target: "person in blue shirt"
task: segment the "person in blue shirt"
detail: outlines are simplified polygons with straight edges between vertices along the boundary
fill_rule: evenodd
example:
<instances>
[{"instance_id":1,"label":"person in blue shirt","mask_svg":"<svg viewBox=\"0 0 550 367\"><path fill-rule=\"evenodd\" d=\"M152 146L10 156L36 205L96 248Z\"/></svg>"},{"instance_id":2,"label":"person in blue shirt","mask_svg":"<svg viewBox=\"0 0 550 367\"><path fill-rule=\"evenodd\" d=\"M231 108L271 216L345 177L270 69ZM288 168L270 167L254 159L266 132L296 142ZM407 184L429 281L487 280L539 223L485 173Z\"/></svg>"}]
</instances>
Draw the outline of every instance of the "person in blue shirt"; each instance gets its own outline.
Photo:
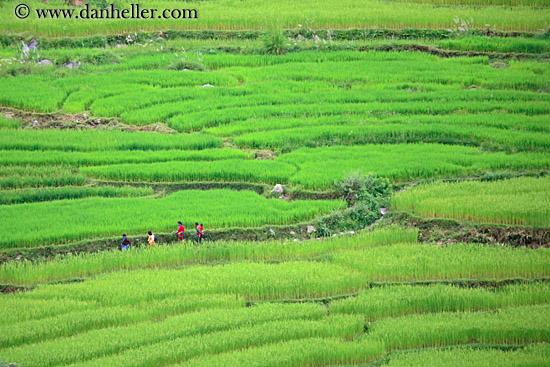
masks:
<instances>
[{"instance_id":1,"label":"person in blue shirt","mask_svg":"<svg viewBox=\"0 0 550 367\"><path fill-rule=\"evenodd\" d=\"M124 233L123 235L122 235L123 237L120 250L122 251L124 250L128 250L130 245L130 241Z\"/></svg>"}]
</instances>

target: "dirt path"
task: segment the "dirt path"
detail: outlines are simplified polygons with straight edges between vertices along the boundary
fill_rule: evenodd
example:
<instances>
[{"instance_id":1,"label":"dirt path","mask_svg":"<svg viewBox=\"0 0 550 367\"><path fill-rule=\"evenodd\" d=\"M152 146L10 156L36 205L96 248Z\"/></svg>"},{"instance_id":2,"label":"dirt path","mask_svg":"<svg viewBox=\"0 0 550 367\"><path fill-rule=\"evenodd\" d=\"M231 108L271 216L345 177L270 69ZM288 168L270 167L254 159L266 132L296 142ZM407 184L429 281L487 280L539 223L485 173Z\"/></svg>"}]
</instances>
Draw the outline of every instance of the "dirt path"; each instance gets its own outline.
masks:
<instances>
[{"instance_id":1,"label":"dirt path","mask_svg":"<svg viewBox=\"0 0 550 367\"><path fill-rule=\"evenodd\" d=\"M72 114L60 113L42 113L26 111L22 111L14 108L0 107L0 114L8 118L13 118L21 121L21 128L36 130L53 129L66 130L70 129L79 130L92 130L96 129L107 130L136 131L144 131L164 133L178 133L164 124L156 124L144 126L139 126L127 125L123 123L117 118L98 118L91 116L87 113Z\"/></svg>"}]
</instances>

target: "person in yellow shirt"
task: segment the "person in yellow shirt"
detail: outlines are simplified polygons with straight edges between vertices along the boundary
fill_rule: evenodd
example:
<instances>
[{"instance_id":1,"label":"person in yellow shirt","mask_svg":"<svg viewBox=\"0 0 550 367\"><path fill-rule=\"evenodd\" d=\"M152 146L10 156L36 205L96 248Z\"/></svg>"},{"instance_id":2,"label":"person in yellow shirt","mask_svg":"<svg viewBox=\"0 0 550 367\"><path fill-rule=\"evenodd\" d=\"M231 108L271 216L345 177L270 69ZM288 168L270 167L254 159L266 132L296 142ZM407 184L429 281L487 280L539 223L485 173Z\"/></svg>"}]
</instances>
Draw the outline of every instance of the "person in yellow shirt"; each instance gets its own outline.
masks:
<instances>
[{"instance_id":1,"label":"person in yellow shirt","mask_svg":"<svg viewBox=\"0 0 550 367\"><path fill-rule=\"evenodd\" d=\"M156 241L156 237L150 230L148 233L148 246L151 247L155 245Z\"/></svg>"}]
</instances>

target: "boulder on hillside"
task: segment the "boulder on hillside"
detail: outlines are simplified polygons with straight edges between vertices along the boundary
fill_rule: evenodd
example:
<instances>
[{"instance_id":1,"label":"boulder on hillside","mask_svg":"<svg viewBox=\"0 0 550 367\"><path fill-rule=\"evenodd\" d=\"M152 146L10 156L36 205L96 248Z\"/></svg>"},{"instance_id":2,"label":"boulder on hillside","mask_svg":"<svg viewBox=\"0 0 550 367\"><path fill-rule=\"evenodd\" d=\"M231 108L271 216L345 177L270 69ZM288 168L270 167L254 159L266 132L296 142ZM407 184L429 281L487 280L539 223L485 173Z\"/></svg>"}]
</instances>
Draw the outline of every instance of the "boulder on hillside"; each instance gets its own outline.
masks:
<instances>
[{"instance_id":1,"label":"boulder on hillside","mask_svg":"<svg viewBox=\"0 0 550 367\"><path fill-rule=\"evenodd\" d=\"M63 64L64 67L71 69L77 69L81 64L80 62L76 62L70 61L68 62Z\"/></svg>"},{"instance_id":2,"label":"boulder on hillside","mask_svg":"<svg viewBox=\"0 0 550 367\"><path fill-rule=\"evenodd\" d=\"M278 194L280 195L284 193L284 189L282 185L277 183L271 192L273 194Z\"/></svg>"},{"instance_id":3,"label":"boulder on hillside","mask_svg":"<svg viewBox=\"0 0 550 367\"><path fill-rule=\"evenodd\" d=\"M36 40L37 39L32 39L27 45L28 49L31 50L36 50L38 48L38 44Z\"/></svg>"}]
</instances>

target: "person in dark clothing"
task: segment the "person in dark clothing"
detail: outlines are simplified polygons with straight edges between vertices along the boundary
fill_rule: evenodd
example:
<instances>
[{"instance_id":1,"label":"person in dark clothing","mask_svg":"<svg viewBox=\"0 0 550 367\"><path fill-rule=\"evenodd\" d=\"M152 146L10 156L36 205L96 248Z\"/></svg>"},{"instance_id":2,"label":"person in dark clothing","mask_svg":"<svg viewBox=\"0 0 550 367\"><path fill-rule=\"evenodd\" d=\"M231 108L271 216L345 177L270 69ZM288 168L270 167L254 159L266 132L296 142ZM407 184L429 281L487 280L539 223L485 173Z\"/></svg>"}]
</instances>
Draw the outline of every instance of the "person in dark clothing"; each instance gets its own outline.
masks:
<instances>
[{"instance_id":1,"label":"person in dark clothing","mask_svg":"<svg viewBox=\"0 0 550 367\"><path fill-rule=\"evenodd\" d=\"M130 241L127 237L126 234L123 234L122 237L123 237L120 249L121 251L126 250L128 250L130 245Z\"/></svg>"},{"instance_id":2,"label":"person in dark clothing","mask_svg":"<svg viewBox=\"0 0 550 367\"><path fill-rule=\"evenodd\" d=\"M199 244L202 242L202 238L203 232L202 225L199 225L198 221L197 223L196 221L195 225L197 237L197 240Z\"/></svg>"}]
</instances>

